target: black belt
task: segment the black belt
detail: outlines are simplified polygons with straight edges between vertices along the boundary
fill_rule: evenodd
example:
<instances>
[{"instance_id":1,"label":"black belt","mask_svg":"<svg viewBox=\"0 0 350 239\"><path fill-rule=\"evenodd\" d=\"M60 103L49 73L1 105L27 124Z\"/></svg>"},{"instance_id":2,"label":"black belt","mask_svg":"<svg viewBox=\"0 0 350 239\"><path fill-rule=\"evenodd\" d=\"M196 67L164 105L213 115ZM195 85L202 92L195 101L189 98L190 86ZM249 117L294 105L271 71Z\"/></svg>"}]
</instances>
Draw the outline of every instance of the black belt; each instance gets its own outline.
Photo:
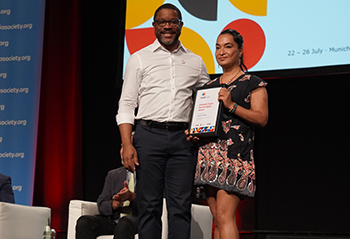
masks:
<instances>
[{"instance_id":1,"label":"black belt","mask_svg":"<svg viewBox=\"0 0 350 239\"><path fill-rule=\"evenodd\" d=\"M184 122L158 122L149 120L145 120L139 119L141 120L137 120L137 124L144 126L147 126L160 129L165 129L171 131L175 131L188 129L188 124Z\"/></svg>"}]
</instances>

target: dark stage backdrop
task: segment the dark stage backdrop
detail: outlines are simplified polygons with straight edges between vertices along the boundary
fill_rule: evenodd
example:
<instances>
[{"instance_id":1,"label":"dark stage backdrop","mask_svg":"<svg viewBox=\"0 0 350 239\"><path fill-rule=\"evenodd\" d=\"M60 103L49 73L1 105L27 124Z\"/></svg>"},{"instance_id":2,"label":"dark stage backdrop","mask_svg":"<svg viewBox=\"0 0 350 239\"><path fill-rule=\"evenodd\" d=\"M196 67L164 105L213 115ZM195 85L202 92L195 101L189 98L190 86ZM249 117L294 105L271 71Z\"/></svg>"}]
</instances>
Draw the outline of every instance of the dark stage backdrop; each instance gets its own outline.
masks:
<instances>
[{"instance_id":1,"label":"dark stage backdrop","mask_svg":"<svg viewBox=\"0 0 350 239\"><path fill-rule=\"evenodd\" d=\"M125 0L117 1L106 1L102 4L97 4L93 1L82 1L82 93L82 101L83 119L82 123L83 131L83 169L82 167L84 182L83 186L84 192L84 197L86 200L95 201L101 192L107 172L112 169L121 166L121 161L119 152L121 145L119 130L115 120L121 89L116 85L117 79L121 77L122 73L122 59L124 32L125 4Z\"/></svg>"},{"instance_id":2,"label":"dark stage backdrop","mask_svg":"<svg viewBox=\"0 0 350 239\"><path fill-rule=\"evenodd\" d=\"M95 201L100 193L108 170L120 166L120 138L115 119L121 87L115 85L116 80L121 78L121 66L120 61L123 43L125 1L105 1L102 5L91 1L67 0L47 0L45 28L42 89L39 125L39 136L34 198L34 205L44 205L52 208L53 224L54 229L66 229L68 205L70 199L81 199ZM349 121L347 110L350 101L347 93L350 85L350 74L268 79L270 120L266 128L258 130L256 145L257 194L255 198L240 206L240 229L249 230L332 232L340 232L349 233L350 210L347 205L350 200L350 195L347 188L350 182L347 172L350 165L348 145ZM251 217L251 210L256 214Z\"/></svg>"},{"instance_id":3,"label":"dark stage backdrop","mask_svg":"<svg viewBox=\"0 0 350 239\"><path fill-rule=\"evenodd\" d=\"M318 232L338 234L344 233L350 235L350 209L348 205L350 198L348 187L350 183L349 171L350 165L349 136L350 132L348 106L350 102L348 91L350 84L350 74L311 76L267 80L268 84L270 118L267 127L257 132L256 157L257 179L256 211L257 229L264 230Z\"/></svg>"}]
</instances>

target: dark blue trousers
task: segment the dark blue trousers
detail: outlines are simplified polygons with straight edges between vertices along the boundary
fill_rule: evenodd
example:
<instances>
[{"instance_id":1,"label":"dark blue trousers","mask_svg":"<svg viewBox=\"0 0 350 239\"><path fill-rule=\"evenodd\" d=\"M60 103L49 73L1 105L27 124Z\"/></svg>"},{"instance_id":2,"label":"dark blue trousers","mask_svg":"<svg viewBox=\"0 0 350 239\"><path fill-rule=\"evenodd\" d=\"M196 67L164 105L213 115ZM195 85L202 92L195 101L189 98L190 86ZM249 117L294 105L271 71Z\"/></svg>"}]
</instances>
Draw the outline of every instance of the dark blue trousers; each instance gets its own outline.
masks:
<instances>
[{"instance_id":1,"label":"dark blue trousers","mask_svg":"<svg viewBox=\"0 0 350 239\"><path fill-rule=\"evenodd\" d=\"M134 144L138 155L139 165L136 169L137 182L136 187L138 210L138 231L140 239L161 239L161 219L163 203L163 197L166 197L168 216L168 239L190 239L191 210L191 195L194 177L194 170L196 161L197 149L196 145L187 141L183 130L173 131L169 131L166 129L160 129L149 126L137 125L134 136Z\"/></svg>"},{"instance_id":2,"label":"dark blue trousers","mask_svg":"<svg viewBox=\"0 0 350 239\"><path fill-rule=\"evenodd\" d=\"M82 215L78 220L76 226L76 239L95 239L99 236L104 235L114 235L113 239L133 239L135 234L137 233L137 218L132 216L126 216L120 219L116 225L112 220L100 215Z\"/></svg>"}]
</instances>

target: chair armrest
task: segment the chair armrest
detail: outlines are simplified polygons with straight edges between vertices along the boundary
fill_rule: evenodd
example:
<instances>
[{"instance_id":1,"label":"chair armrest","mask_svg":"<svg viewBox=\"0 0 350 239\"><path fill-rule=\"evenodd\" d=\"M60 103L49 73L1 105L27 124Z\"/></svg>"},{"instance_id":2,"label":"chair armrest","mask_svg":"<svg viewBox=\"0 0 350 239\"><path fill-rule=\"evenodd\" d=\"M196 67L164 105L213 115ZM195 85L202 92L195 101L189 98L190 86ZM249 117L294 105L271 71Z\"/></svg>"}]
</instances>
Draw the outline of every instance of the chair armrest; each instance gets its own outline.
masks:
<instances>
[{"instance_id":1,"label":"chair armrest","mask_svg":"<svg viewBox=\"0 0 350 239\"><path fill-rule=\"evenodd\" d=\"M79 200L71 200L69 206L68 226L67 235L67 239L75 239L75 228L76 222L80 216L85 215L92 215L99 214L96 202L91 202ZM206 219L200 220L195 220L195 223L202 225L203 223L203 227L208 227L208 221L211 220L210 224L210 228L206 230L202 229L197 229L197 231L201 231L202 235L208 231L211 233L212 225L212 221L212 216L207 206L203 206L204 208L201 208L202 206L196 205L192 207L192 216L194 211L202 212L203 214L198 213L199 217L203 216L207 217L207 216L211 217ZM167 217L166 201L167 200L163 199L162 228L162 238L167 238L168 230L167 226L168 222ZM114 236L100 236L99 239L106 238L111 238ZM139 235L135 235L135 239L137 239ZM199 209L195 206L200 206ZM192 218L192 224L194 221ZM191 237L192 239L197 237ZM208 239L205 236L204 239ZM209 239L212 237L208 237ZM208 214L209 211L209 216Z\"/></svg>"},{"instance_id":2,"label":"chair armrest","mask_svg":"<svg viewBox=\"0 0 350 239\"><path fill-rule=\"evenodd\" d=\"M191 225L191 239L195 239L199 238L206 239L211 239L212 237L213 217L210 211L209 206L194 204L192 204L191 212L192 216Z\"/></svg>"},{"instance_id":3,"label":"chair armrest","mask_svg":"<svg viewBox=\"0 0 350 239\"><path fill-rule=\"evenodd\" d=\"M85 215L94 215L99 214L96 202L92 202L80 200L71 200L69 204L68 225L67 234L67 238L70 239L75 239L75 230L76 222L80 216Z\"/></svg>"},{"instance_id":4,"label":"chair armrest","mask_svg":"<svg viewBox=\"0 0 350 239\"><path fill-rule=\"evenodd\" d=\"M44 229L51 217L51 209L47 207L42 207L21 205L9 203L0 202L0 238L19 238L34 239L41 238L43 234Z\"/></svg>"}]
</instances>

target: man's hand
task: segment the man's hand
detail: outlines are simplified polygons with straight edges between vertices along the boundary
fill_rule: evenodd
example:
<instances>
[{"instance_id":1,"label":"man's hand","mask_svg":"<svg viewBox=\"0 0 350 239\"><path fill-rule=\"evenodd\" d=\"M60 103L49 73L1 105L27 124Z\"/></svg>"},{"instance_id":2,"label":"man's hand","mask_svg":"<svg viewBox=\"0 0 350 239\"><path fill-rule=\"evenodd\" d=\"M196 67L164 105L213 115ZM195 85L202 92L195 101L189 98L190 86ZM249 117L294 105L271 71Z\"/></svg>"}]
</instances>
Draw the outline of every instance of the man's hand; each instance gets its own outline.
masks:
<instances>
[{"instance_id":1,"label":"man's hand","mask_svg":"<svg viewBox=\"0 0 350 239\"><path fill-rule=\"evenodd\" d=\"M120 153L121 153L121 157L124 167L130 171L133 172L135 171L135 165L139 165L138 160L137 154L136 150L132 144L128 144L130 145L122 146Z\"/></svg>"},{"instance_id":2,"label":"man's hand","mask_svg":"<svg viewBox=\"0 0 350 239\"><path fill-rule=\"evenodd\" d=\"M133 172L135 171L135 165L139 165L136 149L134 147L132 141L133 141L132 130L132 125L130 124L124 123L126 124L120 124L119 127L120 132L122 140L122 147L120 151L121 155L121 157L124 167L130 171Z\"/></svg>"},{"instance_id":3,"label":"man's hand","mask_svg":"<svg viewBox=\"0 0 350 239\"><path fill-rule=\"evenodd\" d=\"M113 199L112 205L112 209L115 210L116 210L123 205L123 202L118 201L114 200Z\"/></svg>"},{"instance_id":4,"label":"man's hand","mask_svg":"<svg viewBox=\"0 0 350 239\"><path fill-rule=\"evenodd\" d=\"M112 206L114 210L121 206L123 205L124 201L125 201L129 200L130 202L134 201L136 196L135 193L134 193L129 190L128 185L126 181L124 181L124 187L120 192L113 196L113 204ZM115 207L116 205L116 208Z\"/></svg>"}]
</instances>

